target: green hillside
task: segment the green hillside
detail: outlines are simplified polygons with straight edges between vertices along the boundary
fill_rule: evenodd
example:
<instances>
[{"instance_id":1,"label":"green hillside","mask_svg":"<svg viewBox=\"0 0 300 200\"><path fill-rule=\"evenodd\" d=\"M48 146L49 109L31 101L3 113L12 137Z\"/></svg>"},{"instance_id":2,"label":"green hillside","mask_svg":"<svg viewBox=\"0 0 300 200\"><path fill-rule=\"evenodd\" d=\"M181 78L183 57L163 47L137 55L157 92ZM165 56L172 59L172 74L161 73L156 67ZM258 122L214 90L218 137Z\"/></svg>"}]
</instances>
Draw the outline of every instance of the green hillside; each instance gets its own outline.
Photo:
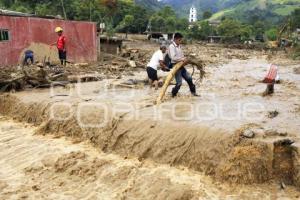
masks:
<instances>
[{"instance_id":1,"label":"green hillside","mask_svg":"<svg viewBox=\"0 0 300 200\"><path fill-rule=\"evenodd\" d=\"M135 0L136 4L140 5L148 9L155 10L156 10L160 9L163 5L164 4L160 3L156 0Z\"/></svg>"},{"instance_id":2,"label":"green hillside","mask_svg":"<svg viewBox=\"0 0 300 200\"><path fill-rule=\"evenodd\" d=\"M266 20L273 21L277 21L281 18L290 14L297 8L300 8L300 0L250 0L248 1L244 1L238 4L215 13L212 17L211 19L220 19L225 16L229 17L238 18L242 19L247 20L246 18L251 16L256 15L262 18L266 18Z\"/></svg>"},{"instance_id":3,"label":"green hillside","mask_svg":"<svg viewBox=\"0 0 300 200\"><path fill-rule=\"evenodd\" d=\"M163 2L172 6L176 11L179 16L188 16L189 9L193 4L198 10L198 17L200 20L204 11L210 11L215 14L210 19L220 19L224 17L230 17L238 19L242 21L247 21L252 18L261 19L274 23L280 21L283 17L288 15L297 8L300 8L300 0L209 0L211 1L203 0L163 0Z\"/></svg>"}]
</instances>

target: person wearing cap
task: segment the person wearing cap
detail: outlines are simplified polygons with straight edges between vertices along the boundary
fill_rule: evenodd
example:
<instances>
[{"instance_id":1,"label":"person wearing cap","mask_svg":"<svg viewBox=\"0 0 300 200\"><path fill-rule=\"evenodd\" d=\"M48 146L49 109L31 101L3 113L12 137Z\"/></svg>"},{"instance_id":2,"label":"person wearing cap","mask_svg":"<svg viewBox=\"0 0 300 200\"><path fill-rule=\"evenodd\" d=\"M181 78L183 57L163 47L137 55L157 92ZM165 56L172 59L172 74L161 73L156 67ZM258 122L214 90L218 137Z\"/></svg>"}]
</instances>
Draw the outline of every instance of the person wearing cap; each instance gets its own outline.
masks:
<instances>
[{"instance_id":1,"label":"person wearing cap","mask_svg":"<svg viewBox=\"0 0 300 200\"><path fill-rule=\"evenodd\" d=\"M56 27L55 30L56 34L57 32L58 37L57 42L52 45L55 45L56 43L57 46L59 57L61 64L65 66L66 64L67 55L66 44L66 38L63 34L63 29L60 27Z\"/></svg>"},{"instance_id":2,"label":"person wearing cap","mask_svg":"<svg viewBox=\"0 0 300 200\"><path fill-rule=\"evenodd\" d=\"M151 87L153 87L154 86L157 91L158 88L158 81L159 81L157 73L158 68L167 69L167 67L164 62L164 56L167 50L166 46L165 45L161 45L159 50L158 50L153 54L151 59L149 63L147 65L147 69L146 69Z\"/></svg>"},{"instance_id":3,"label":"person wearing cap","mask_svg":"<svg viewBox=\"0 0 300 200\"><path fill-rule=\"evenodd\" d=\"M168 54L170 58L171 62L169 66L170 69L178 63L183 61L183 67L182 67L177 71L175 75L176 83L175 87L172 90L172 97L175 97L179 91L182 84L182 79L184 79L188 84L192 95L194 96L198 96L196 92L196 88L194 84L191 76L185 68L186 65L189 64L189 60L185 57L182 49L181 46L183 35L179 33L175 33L174 38L172 42L169 47Z\"/></svg>"}]
</instances>

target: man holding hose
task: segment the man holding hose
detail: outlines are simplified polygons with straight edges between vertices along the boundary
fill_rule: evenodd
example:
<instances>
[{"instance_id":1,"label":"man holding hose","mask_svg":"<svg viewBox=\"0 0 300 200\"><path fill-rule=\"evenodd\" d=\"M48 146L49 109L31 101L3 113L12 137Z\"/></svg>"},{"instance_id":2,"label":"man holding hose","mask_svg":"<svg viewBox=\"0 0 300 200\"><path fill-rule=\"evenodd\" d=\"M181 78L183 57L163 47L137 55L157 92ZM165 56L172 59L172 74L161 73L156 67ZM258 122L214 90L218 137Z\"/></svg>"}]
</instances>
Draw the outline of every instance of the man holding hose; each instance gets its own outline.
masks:
<instances>
[{"instance_id":1,"label":"man holding hose","mask_svg":"<svg viewBox=\"0 0 300 200\"><path fill-rule=\"evenodd\" d=\"M177 71L175 75L176 83L175 87L172 90L172 97L175 97L179 91L182 84L182 79L184 79L188 84L192 95L194 96L198 96L196 92L196 88L194 84L191 76L185 68L186 65L189 64L189 60L184 56L181 46L183 35L179 33L175 33L174 38L172 42L169 47L168 54L171 60L171 63L169 67L170 68L174 67L177 63L182 62L183 62L183 66Z\"/></svg>"}]
</instances>

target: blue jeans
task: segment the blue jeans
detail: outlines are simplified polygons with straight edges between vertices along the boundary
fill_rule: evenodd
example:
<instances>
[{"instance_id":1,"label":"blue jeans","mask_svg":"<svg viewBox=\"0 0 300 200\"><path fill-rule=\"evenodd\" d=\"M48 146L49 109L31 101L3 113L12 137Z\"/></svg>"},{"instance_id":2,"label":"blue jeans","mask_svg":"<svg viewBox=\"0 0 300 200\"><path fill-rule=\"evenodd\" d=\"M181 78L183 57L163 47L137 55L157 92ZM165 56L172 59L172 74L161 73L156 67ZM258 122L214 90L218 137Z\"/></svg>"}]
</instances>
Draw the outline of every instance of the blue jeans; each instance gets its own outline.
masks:
<instances>
[{"instance_id":1,"label":"blue jeans","mask_svg":"<svg viewBox=\"0 0 300 200\"><path fill-rule=\"evenodd\" d=\"M185 68L186 67L183 67L177 71L175 75L176 84L174 88L172 90L172 96L176 96L179 91L182 84L182 79L183 79L188 83L191 93L195 94L196 92L196 88L193 82L192 78L188 72ZM173 67L173 63L170 67L171 68Z\"/></svg>"}]
</instances>

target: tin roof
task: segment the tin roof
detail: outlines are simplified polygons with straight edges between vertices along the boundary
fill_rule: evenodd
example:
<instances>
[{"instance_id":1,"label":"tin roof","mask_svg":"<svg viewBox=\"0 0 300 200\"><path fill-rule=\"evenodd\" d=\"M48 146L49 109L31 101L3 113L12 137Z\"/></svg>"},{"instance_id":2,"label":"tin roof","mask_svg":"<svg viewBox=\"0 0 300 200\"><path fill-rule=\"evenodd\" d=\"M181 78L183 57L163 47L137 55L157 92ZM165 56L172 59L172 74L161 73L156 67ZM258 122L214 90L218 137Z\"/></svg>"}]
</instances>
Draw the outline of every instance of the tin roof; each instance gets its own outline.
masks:
<instances>
[{"instance_id":1,"label":"tin roof","mask_svg":"<svg viewBox=\"0 0 300 200\"><path fill-rule=\"evenodd\" d=\"M26 13L14 11L8 10L0 9L0 15L10 16L25 17L36 17L40 18L55 19L64 19L60 16L52 16L48 15L44 16L40 16L33 14Z\"/></svg>"},{"instance_id":2,"label":"tin roof","mask_svg":"<svg viewBox=\"0 0 300 200\"><path fill-rule=\"evenodd\" d=\"M0 10L0 15L5 15L20 16L28 16L29 17L34 15L32 14L24 13L20 12L7 10L1 9Z\"/></svg>"}]
</instances>

